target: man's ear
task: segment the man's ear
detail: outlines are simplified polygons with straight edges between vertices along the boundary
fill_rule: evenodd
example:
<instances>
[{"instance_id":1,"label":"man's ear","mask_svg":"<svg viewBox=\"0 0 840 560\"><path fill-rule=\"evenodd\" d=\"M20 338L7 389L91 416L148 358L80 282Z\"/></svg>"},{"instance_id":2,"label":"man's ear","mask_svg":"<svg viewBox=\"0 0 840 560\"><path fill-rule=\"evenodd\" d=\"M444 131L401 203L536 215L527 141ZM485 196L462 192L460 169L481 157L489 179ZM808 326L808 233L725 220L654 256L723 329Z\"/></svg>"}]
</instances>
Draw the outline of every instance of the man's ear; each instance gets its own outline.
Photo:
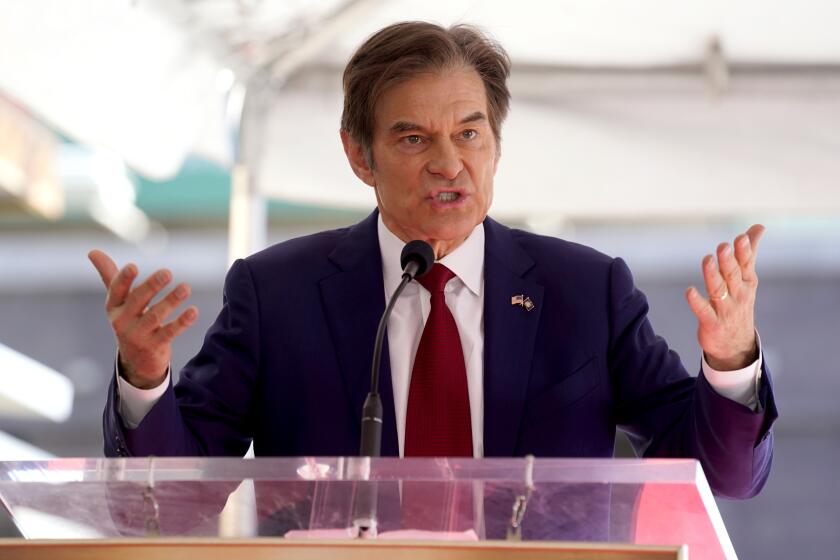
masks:
<instances>
[{"instance_id":1,"label":"man's ear","mask_svg":"<svg viewBox=\"0 0 840 560\"><path fill-rule=\"evenodd\" d=\"M361 144L351 137L347 131L341 129L340 135L346 156L353 171L358 178L371 187L375 187L375 182L373 173L368 162Z\"/></svg>"}]
</instances>

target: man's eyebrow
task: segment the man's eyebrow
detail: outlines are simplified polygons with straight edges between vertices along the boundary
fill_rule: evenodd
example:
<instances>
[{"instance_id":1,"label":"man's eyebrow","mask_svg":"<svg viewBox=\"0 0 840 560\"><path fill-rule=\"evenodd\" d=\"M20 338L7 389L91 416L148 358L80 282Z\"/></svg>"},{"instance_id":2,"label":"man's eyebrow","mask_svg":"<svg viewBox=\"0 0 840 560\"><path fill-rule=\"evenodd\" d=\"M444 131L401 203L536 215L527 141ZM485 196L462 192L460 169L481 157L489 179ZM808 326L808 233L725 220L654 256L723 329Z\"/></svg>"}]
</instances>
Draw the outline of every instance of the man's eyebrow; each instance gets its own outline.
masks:
<instances>
[{"instance_id":1,"label":"man's eyebrow","mask_svg":"<svg viewBox=\"0 0 840 560\"><path fill-rule=\"evenodd\" d=\"M480 111L476 111L460 121L460 124L465 124L482 120L486 120L486 115Z\"/></svg>"},{"instance_id":2,"label":"man's eyebrow","mask_svg":"<svg viewBox=\"0 0 840 560\"><path fill-rule=\"evenodd\" d=\"M422 126L416 123L408 121L397 121L388 129L393 133L401 133L411 131L423 131L424 129ZM486 116L482 111L477 111L460 120L459 124L466 124L474 122L486 120Z\"/></svg>"},{"instance_id":3,"label":"man's eyebrow","mask_svg":"<svg viewBox=\"0 0 840 560\"><path fill-rule=\"evenodd\" d=\"M390 131L398 133L409 131L413 131L422 130L422 127L418 124L406 121L397 121L390 127Z\"/></svg>"}]
</instances>

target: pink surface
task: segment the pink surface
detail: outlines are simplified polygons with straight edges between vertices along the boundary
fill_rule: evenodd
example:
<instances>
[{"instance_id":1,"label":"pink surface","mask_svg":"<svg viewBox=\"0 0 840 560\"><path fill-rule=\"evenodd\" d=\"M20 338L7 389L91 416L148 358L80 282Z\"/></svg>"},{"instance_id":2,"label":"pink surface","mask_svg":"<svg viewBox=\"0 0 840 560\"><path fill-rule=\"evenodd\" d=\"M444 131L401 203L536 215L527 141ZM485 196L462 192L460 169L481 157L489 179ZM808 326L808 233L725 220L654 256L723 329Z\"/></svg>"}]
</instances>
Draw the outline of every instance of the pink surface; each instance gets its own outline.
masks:
<instances>
[{"instance_id":1,"label":"pink surface","mask_svg":"<svg viewBox=\"0 0 840 560\"><path fill-rule=\"evenodd\" d=\"M432 541L479 541L478 535L472 529L461 532L443 532L405 529L385 532L378 535L378 540L409 540ZM294 540L341 540L353 538L352 531L348 529L330 529L305 531L297 530L287 532L284 538Z\"/></svg>"}]
</instances>

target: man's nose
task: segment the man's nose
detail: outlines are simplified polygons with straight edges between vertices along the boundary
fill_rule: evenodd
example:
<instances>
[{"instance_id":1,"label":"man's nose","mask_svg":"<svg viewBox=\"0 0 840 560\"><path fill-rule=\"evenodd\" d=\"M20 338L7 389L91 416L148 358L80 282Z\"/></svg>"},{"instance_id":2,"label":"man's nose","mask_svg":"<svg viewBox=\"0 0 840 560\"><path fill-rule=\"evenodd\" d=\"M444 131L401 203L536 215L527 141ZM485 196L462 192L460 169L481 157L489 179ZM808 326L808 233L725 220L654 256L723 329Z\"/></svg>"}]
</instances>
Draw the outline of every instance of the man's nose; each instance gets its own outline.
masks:
<instances>
[{"instance_id":1,"label":"man's nose","mask_svg":"<svg viewBox=\"0 0 840 560\"><path fill-rule=\"evenodd\" d=\"M463 163L460 152L451 141L445 140L434 143L431 153L431 157L427 165L427 170L431 173L437 175L446 180L453 180L459 175L463 168Z\"/></svg>"}]
</instances>

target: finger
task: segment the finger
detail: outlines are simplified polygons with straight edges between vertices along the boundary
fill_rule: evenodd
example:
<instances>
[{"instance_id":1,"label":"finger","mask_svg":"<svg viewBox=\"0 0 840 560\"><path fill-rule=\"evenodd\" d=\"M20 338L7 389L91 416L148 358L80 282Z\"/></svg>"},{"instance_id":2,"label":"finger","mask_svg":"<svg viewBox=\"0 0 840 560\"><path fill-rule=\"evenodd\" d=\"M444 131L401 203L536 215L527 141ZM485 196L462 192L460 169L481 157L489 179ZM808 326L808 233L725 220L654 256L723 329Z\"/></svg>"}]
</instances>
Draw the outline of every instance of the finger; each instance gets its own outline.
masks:
<instances>
[{"instance_id":1,"label":"finger","mask_svg":"<svg viewBox=\"0 0 840 560\"><path fill-rule=\"evenodd\" d=\"M744 282L752 282L755 278L755 272L754 268L755 258L755 254L752 248L749 236L746 234L741 234L736 238L734 243L735 249L735 256L741 270L741 275Z\"/></svg>"},{"instance_id":2,"label":"finger","mask_svg":"<svg viewBox=\"0 0 840 560\"><path fill-rule=\"evenodd\" d=\"M706 292L710 295L710 299L716 297L721 297L727 290L726 283L719 270L712 255L706 255L702 262L702 267Z\"/></svg>"},{"instance_id":3,"label":"finger","mask_svg":"<svg viewBox=\"0 0 840 560\"><path fill-rule=\"evenodd\" d=\"M159 328L157 332L158 338L163 342L170 342L192 325L198 316L198 309L194 306L190 306L185 310L173 321Z\"/></svg>"},{"instance_id":4,"label":"finger","mask_svg":"<svg viewBox=\"0 0 840 560\"><path fill-rule=\"evenodd\" d=\"M716 325L718 318L717 313L708 300L702 296L698 290L693 285L686 290L685 295L687 301L692 311L696 316L702 327L710 328Z\"/></svg>"},{"instance_id":5,"label":"finger","mask_svg":"<svg viewBox=\"0 0 840 560\"><path fill-rule=\"evenodd\" d=\"M99 250L93 250L88 253L89 259L96 269L100 276L106 288L109 288L114 278L118 272L118 268L112 259L105 253Z\"/></svg>"},{"instance_id":6,"label":"finger","mask_svg":"<svg viewBox=\"0 0 840 560\"><path fill-rule=\"evenodd\" d=\"M755 224L750 227L746 233L749 238L751 247L753 252L757 255L760 241L763 236L766 229L763 225L759 224Z\"/></svg>"},{"instance_id":7,"label":"finger","mask_svg":"<svg viewBox=\"0 0 840 560\"><path fill-rule=\"evenodd\" d=\"M130 263L123 268L112 281L110 285L106 302L106 309L110 310L123 304L128 296L132 284L138 273L137 267L134 264Z\"/></svg>"},{"instance_id":8,"label":"finger","mask_svg":"<svg viewBox=\"0 0 840 560\"><path fill-rule=\"evenodd\" d=\"M125 303L126 311L137 316L142 315L149 303L171 280L171 272L165 269L161 269L150 276L141 284L131 291Z\"/></svg>"},{"instance_id":9,"label":"finger","mask_svg":"<svg viewBox=\"0 0 840 560\"><path fill-rule=\"evenodd\" d=\"M161 300L150 307L143 315L144 330L151 331L160 326L163 321L170 315L173 310L189 297L191 291L189 285L185 283L181 283Z\"/></svg>"},{"instance_id":10,"label":"finger","mask_svg":"<svg viewBox=\"0 0 840 560\"><path fill-rule=\"evenodd\" d=\"M729 243L721 243L717 249L718 261L721 274L725 281L730 294L737 297L740 293L743 281L739 264L736 259L732 247Z\"/></svg>"}]
</instances>

